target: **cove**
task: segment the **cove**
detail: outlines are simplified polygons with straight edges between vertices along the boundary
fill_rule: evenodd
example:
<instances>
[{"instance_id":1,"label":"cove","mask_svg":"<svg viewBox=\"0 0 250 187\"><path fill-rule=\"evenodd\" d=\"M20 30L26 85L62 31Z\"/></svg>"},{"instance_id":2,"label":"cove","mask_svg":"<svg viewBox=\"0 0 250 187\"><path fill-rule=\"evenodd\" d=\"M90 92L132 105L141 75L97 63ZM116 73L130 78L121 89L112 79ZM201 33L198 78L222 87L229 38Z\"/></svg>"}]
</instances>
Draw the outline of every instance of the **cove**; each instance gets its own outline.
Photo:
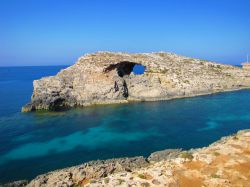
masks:
<instances>
[{"instance_id":1,"label":"cove","mask_svg":"<svg viewBox=\"0 0 250 187\"><path fill-rule=\"evenodd\" d=\"M234 133L239 130L250 128L250 91L246 90L189 98L157 102L134 103L126 104L93 107L89 107L61 112L48 112L20 113L21 106L29 100L32 89L32 81L43 76L53 75L64 67L24 67L20 68L0 68L0 81L1 88L0 93L0 173L0 182L5 182L22 179L30 179L39 174L53 170L75 165L91 160L112 158L117 157L136 156L140 155L147 156L152 152L165 149L176 148L188 149L206 146L224 136Z\"/></svg>"}]
</instances>

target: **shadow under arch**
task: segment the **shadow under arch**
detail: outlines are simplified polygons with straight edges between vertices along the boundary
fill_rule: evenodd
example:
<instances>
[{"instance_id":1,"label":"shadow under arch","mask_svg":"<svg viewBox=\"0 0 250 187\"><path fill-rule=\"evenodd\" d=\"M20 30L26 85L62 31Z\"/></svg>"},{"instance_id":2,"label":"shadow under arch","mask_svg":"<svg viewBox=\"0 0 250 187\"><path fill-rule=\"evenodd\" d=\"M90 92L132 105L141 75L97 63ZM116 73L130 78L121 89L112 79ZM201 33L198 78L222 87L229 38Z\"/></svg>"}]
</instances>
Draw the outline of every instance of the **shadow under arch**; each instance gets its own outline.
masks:
<instances>
[{"instance_id":1,"label":"shadow under arch","mask_svg":"<svg viewBox=\"0 0 250 187\"><path fill-rule=\"evenodd\" d=\"M113 70L115 69L117 70L117 74L121 77L125 76L126 75L130 75L132 71L135 74L143 74L145 71L145 66L142 65L137 63L126 61L121 61L123 62L118 62L120 63L110 65L106 68L105 68L104 72L108 72Z\"/></svg>"}]
</instances>

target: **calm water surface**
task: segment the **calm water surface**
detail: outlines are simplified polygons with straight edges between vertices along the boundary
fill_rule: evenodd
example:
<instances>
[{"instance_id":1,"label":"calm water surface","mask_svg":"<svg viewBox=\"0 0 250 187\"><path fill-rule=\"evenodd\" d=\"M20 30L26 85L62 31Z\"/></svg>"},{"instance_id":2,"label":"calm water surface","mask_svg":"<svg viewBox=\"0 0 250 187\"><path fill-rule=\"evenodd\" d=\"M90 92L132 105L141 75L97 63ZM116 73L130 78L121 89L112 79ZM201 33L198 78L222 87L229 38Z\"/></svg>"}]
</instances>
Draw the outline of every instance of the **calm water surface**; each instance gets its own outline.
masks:
<instances>
[{"instance_id":1,"label":"calm water surface","mask_svg":"<svg viewBox=\"0 0 250 187\"><path fill-rule=\"evenodd\" d=\"M142 155L147 156L151 152L168 148L178 148L189 149L189 148L206 146L216 140L223 136L228 135L242 129L250 128L250 91L248 90L178 100L159 102L152 102L94 107L90 107L83 109L76 109L65 112L53 113L54 112L40 113L20 113L21 106L29 101L32 91L32 81L43 76L53 75L64 67L32 67L10 68L0 68L0 182L4 182L21 179L30 179L39 174L52 170L78 164L91 160L118 157Z\"/></svg>"}]
</instances>

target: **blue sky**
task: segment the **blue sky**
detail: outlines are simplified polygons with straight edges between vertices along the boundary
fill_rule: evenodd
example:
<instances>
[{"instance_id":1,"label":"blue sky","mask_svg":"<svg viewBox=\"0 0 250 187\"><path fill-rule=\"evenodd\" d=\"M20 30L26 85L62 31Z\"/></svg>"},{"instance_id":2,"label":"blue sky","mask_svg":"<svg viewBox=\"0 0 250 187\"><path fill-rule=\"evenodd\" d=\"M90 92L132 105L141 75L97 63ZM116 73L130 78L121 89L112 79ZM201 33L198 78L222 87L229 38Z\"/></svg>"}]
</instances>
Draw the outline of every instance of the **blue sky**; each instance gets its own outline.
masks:
<instances>
[{"instance_id":1,"label":"blue sky","mask_svg":"<svg viewBox=\"0 0 250 187\"><path fill-rule=\"evenodd\" d=\"M75 62L79 56L88 53L99 51L149 52L160 51L167 51L189 56L225 63L238 64L245 60L246 54L250 52L250 0L104 0L4 0L0 0L0 66L43 65L50 65L71 64Z\"/></svg>"}]
</instances>

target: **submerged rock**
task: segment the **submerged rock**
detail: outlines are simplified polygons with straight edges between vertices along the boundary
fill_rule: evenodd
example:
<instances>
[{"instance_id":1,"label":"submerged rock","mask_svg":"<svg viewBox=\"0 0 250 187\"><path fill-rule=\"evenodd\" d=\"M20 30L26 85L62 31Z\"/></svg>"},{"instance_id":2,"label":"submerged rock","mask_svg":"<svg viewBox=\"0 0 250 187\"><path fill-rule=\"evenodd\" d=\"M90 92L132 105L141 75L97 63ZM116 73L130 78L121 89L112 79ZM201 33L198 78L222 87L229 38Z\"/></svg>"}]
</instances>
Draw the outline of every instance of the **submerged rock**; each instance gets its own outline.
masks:
<instances>
[{"instance_id":1,"label":"submerged rock","mask_svg":"<svg viewBox=\"0 0 250 187\"><path fill-rule=\"evenodd\" d=\"M162 100L174 98L187 97L243 88L250 88L250 71L245 69L228 65L224 65L197 59L185 57L171 53L160 52L158 53L144 53L138 54L99 52L94 54L88 54L80 58L77 63L61 71L55 76L47 77L33 81L34 89L31 102L22 108L23 112L38 110L61 110L69 107L95 105L96 104L125 103L131 101L147 101ZM145 73L141 75L135 75L132 71L136 63L145 67Z\"/></svg>"}]
</instances>

